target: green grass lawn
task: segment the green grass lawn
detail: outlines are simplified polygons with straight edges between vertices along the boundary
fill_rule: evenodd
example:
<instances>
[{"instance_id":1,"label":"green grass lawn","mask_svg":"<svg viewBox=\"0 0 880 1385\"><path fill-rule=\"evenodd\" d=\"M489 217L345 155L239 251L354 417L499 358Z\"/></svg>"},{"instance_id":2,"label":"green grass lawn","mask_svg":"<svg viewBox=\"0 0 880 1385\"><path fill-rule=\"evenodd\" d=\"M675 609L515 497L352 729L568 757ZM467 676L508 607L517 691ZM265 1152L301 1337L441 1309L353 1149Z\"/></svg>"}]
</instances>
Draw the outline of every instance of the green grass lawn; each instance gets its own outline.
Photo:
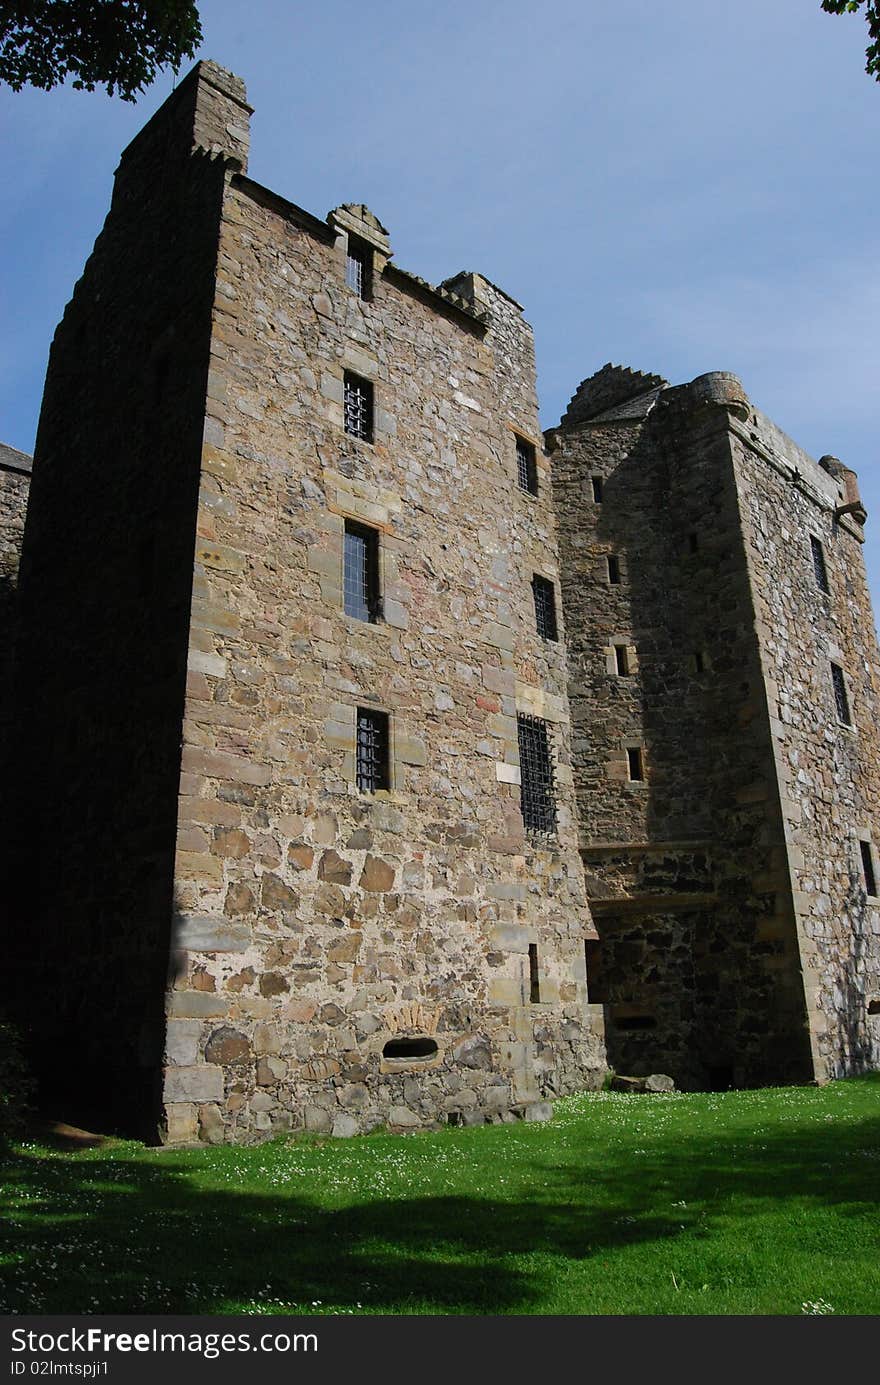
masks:
<instances>
[{"instance_id":1,"label":"green grass lawn","mask_svg":"<svg viewBox=\"0 0 880 1385\"><path fill-rule=\"evenodd\" d=\"M256 1147L161 1151L118 1141L74 1152L30 1143L18 1146L2 1165L4 1229L0 1250L0 1312L114 1312L460 1314L801 1314L804 1310L862 1315L880 1313L877 1192L880 1173L880 1074L826 1086L718 1094L637 1096L597 1093L559 1101L552 1124L502 1125L404 1137L379 1134L348 1141L289 1139Z\"/></svg>"}]
</instances>

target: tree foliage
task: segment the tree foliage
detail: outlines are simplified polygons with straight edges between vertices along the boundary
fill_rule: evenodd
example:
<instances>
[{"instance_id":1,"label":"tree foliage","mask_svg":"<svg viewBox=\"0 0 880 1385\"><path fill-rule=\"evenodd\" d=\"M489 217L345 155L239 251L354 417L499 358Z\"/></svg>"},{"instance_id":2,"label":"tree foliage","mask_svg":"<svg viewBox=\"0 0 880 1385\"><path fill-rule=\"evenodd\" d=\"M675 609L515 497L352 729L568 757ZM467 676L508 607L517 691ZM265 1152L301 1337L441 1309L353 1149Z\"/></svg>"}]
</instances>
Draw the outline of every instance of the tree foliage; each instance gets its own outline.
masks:
<instances>
[{"instance_id":1,"label":"tree foliage","mask_svg":"<svg viewBox=\"0 0 880 1385\"><path fill-rule=\"evenodd\" d=\"M0 0L0 79L17 91L27 84L48 90L72 75L74 87L91 91L104 85L109 93L130 101L154 80L159 69L170 64L176 71L184 58L193 57L202 37L197 6L190 0L26 0L22 4Z\"/></svg>"},{"instance_id":2,"label":"tree foliage","mask_svg":"<svg viewBox=\"0 0 880 1385\"><path fill-rule=\"evenodd\" d=\"M849 12L856 12L865 6L865 15L870 40L866 50L866 72L880 82L880 0L822 0L822 9L831 14L841 14Z\"/></svg>"}]
</instances>

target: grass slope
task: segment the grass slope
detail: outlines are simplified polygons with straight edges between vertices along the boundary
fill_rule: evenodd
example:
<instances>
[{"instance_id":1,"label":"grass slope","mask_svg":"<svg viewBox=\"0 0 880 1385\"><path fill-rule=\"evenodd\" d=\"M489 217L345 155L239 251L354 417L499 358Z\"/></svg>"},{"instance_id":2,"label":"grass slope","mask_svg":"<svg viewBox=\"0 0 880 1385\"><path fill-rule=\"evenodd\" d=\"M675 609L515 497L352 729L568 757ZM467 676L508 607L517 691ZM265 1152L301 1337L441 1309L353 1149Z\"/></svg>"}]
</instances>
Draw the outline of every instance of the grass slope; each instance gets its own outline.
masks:
<instances>
[{"instance_id":1,"label":"grass slope","mask_svg":"<svg viewBox=\"0 0 880 1385\"><path fill-rule=\"evenodd\" d=\"M880 1310L877 1189L880 1170L880 1075L813 1088L645 1097L598 1093L560 1101L550 1125L501 1125L406 1137L379 1135L348 1141L286 1140L255 1147L160 1151L118 1141L75 1153L31 1144L18 1146L2 1164L4 1230L0 1250L0 1311L11 1313L163 1312L444 1314L877 1314Z\"/></svg>"}]
</instances>

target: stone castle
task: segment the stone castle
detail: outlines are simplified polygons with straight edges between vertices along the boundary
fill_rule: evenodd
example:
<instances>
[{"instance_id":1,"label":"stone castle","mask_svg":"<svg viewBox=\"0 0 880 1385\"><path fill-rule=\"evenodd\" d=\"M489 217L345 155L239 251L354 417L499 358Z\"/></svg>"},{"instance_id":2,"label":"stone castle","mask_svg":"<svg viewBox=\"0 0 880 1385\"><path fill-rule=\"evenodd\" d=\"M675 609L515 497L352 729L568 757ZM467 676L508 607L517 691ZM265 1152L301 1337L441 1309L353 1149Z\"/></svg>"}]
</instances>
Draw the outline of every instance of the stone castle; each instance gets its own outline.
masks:
<instances>
[{"instance_id":1,"label":"stone castle","mask_svg":"<svg viewBox=\"0 0 880 1385\"><path fill-rule=\"evenodd\" d=\"M579 386L559 427L539 433L532 333L517 302L476 272L434 286L394 265L388 232L364 205L340 206L323 221L247 177L249 107L242 81L210 62L199 63L121 156L110 213L53 341L34 461L0 450L0 507L7 616L21 546L15 621L0 671L10 796L6 1009L27 1027L47 1101L166 1141L238 1141L296 1128L338 1134L546 1116L548 1098L601 1084L606 1071L669 1073L685 1089L824 1080L880 1062L880 667L861 551L865 518L854 474L830 455L816 463L751 404L736 376L714 371L682 386L610 364Z\"/></svg>"}]
</instances>

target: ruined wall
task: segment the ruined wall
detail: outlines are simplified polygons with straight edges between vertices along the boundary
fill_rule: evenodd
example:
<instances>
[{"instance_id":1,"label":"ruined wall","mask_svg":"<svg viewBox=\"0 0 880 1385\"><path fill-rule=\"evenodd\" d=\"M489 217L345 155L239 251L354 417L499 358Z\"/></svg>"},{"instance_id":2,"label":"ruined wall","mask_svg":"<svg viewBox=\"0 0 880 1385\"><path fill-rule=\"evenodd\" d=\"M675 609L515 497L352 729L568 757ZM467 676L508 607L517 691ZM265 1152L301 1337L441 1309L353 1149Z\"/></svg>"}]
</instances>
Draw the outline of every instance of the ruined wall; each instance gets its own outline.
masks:
<instances>
[{"instance_id":1,"label":"ruined wall","mask_svg":"<svg viewBox=\"0 0 880 1385\"><path fill-rule=\"evenodd\" d=\"M804 966L817 1075L834 1077L876 1066L880 1057L880 1015L868 1009L880 999L880 904L865 879L860 842L868 844L877 878L880 778L878 652L862 554L864 515L856 501L855 477L830 457L820 466L755 410L733 436L735 465L770 705L777 772L782 791L791 878ZM838 713L831 673L832 662L844 671L851 724L844 725ZM810 540L820 541L828 591L823 591Z\"/></svg>"},{"instance_id":2,"label":"ruined wall","mask_svg":"<svg viewBox=\"0 0 880 1385\"><path fill-rule=\"evenodd\" d=\"M225 172L223 159L192 151L195 110L219 99L206 65L199 66L122 156L108 218L53 341L39 428L21 567L23 640L13 792L22 839L13 878L12 954L6 974L21 1021L30 1027L45 1097L85 1120L93 1113L144 1134L155 1128L172 901L172 868L194 531L219 217ZM237 88L226 100L239 110Z\"/></svg>"},{"instance_id":3,"label":"ruined wall","mask_svg":"<svg viewBox=\"0 0 880 1385\"><path fill-rule=\"evenodd\" d=\"M209 387L210 433L203 457L177 863L179 976L169 999L166 1092L169 1138L243 1139L293 1127L347 1134L388 1122L393 1128L513 1117L545 1095L596 1083L604 1070L601 1044L584 1024L584 937L591 935L574 823L563 643L538 638L530 582L535 571L558 583L549 477L538 441L538 495L517 485L516 436L538 436L532 337L517 304L478 276L462 275L437 292L387 262L387 234L364 208L339 208L327 225L245 179L236 179L225 201ZM541 842L525 838L519 809L517 707L552 723L559 805L558 837ZM344 615L342 592L345 518L373 526L380 534L382 618L373 624ZM391 790L365 795L355 785L355 719L358 706L390 713L393 761ZM343 430L343 376L346 369L374 383L375 441L355 440ZM374 289L368 302L346 287L344 251L350 231L370 241ZM438 1047L420 1060L382 1056L395 1036ZM538 946L541 997L531 1002L529 944Z\"/></svg>"},{"instance_id":4,"label":"ruined wall","mask_svg":"<svg viewBox=\"0 0 880 1385\"><path fill-rule=\"evenodd\" d=\"M729 422L743 406L742 394L715 397L700 382L672 391L656 379L610 368L584 384L552 440L554 488L560 523L563 590L571 663L570 688L583 855L591 904L601 939L601 993L610 1063L626 1071L669 1070L683 1086L724 1085L803 1077L810 1071L803 997L768 716L729 440ZM626 751L637 746L643 753L643 779L633 779ZM609 582L607 555L619 558L620 583ZM620 673L615 645L625 646L628 673ZM601 502L593 500L593 476L603 477Z\"/></svg>"}]
</instances>

